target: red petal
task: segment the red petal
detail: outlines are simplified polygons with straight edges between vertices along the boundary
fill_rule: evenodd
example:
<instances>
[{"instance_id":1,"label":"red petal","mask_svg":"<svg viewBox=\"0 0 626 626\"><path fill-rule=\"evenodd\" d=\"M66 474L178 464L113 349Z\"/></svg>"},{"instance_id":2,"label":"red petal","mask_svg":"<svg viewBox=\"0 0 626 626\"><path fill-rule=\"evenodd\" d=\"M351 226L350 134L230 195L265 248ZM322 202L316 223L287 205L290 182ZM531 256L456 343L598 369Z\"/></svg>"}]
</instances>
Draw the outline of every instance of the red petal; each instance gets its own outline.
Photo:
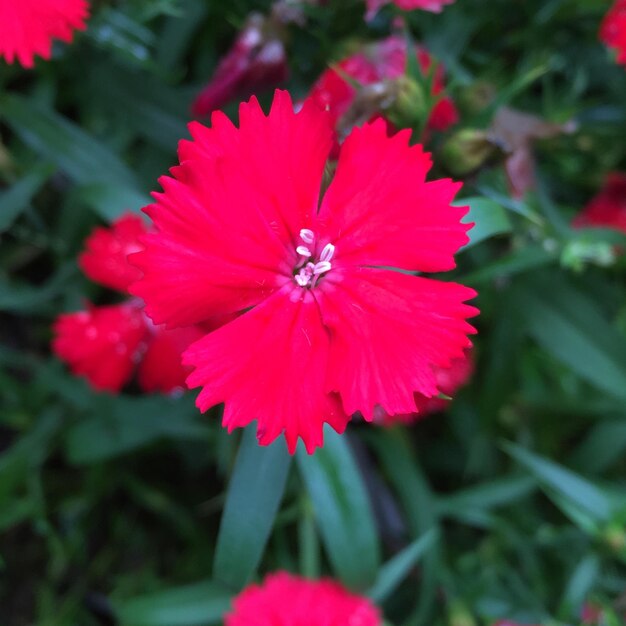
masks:
<instances>
[{"instance_id":1,"label":"red petal","mask_svg":"<svg viewBox=\"0 0 626 626\"><path fill-rule=\"evenodd\" d=\"M134 304L126 303L118 305L98 307L92 306L88 310L60 315L54 326L55 337L52 344L53 350L59 358L66 362L74 374L86 377L96 389L114 391L118 391L129 381L140 350L147 336L147 329L141 308Z\"/></svg>"},{"instance_id":2,"label":"red petal","mask_svg":"<svg viewBox=\"0 0 626 626\"><path fill-rule=\"evenodd\" d=\"M477 295L472 289L457 284L438 281L385 270L369 269L342 272L333 269L317 291L324 324L330 330L331 342L328 389L340 393L346 413L361 412L368 421L372 419L374 407L379 404L389 415L416 412L414 392L430 397L438 394L437 380L432 367L450 367L452 359L462 357L464 349L471 345L467 335L476 331L465 320L479 311L463 302Z\"/></svg>"},{"instance_id":3,"label":"red petal","mask_svg":"<svg viewBox=\"0 0 626 626\"><path fill-rule=\"evenodd\" d=\"M312 580L304 579L285 572L277 572L267 576L261 585L251 584L233 600L233 611L225 616L225 626L294 626L298 625L315 626L380 626L382 622L378 611L369 599L354 594L345 589L338 583L330 579Z\"/></svg>"},{"instance_id":4,"label":"red petal","mask_svg":"<svg viewBox=\"0 0 626 626\"><path fill-rule=\"evenodd\" d=\"M349 418L343 411L336 395L325 393L326 371L329 352L329 337L322 324L318 308L310 292L285 290L192 345L184 354L184 362L196 368L187 381L190 387L203 386L196 405L203 411L216 404L226 402L223 423L230 430L257 421L259 442L265 446L284 433L291 454L295 451L298 438L302 439L309 453L323 443L323 423L328 423L339 432L343 431ZM297 293L302 299L292 302L289 293Z\"/></svg>"},{"instance_id":5,"label":"red petal","mask_svg":"<svg viewBox=\"0 0 626 626\"><path fill-rule=\"evenodd\" d=\"M147 230L142 218L136 215L125 215L112 223L110 228L99 227L95 229L86 241L86 248L79 258L79 265L87 277L100 284L121 291L126 291L130 284L141 277L141 272L135 267L129 264L127 256L142 249L139 239Z\"/></svg>"},{"instance_id":6,"label":"red petal","mask_svg":"<svg viewBox=\"0 0 626 626\"><path fill-rule=\"evenodd\" d=\"M183 326L198 323L209 317L239 311L259 303L286 282L291 282L300 229L310 226L317 207L322 174L332 138L326 115L313 106L306 105L298 114L294 114L289 94L277 91L270 114L266 118L255 99L240 108L241 128L237 130L220 116L213 116L215 127L207 130L196 124L193 129L197 145L183 144L180 149L184 164L173 170L174 177L160 180L165 192L155 195L157 202L146 209L159 232L144 238L145 249L130 259L145 273L143 279L134 284L131 292L146 300L146 311L155 322Z\"/></svg>"},{"instance_id":7,"label":"red petal","mask_svg":"<svg viewBox=\"0 0 626 626\"><path fill-rule=\"evenodd\" d=\"M50 59L53 38L68 42L72 40L74 30L82 30L86 28L85 22L89 12L88 2L83 0L6 0L0 3L0 57L4 57L7 63L12 63L17 59L22 66L29 68L33 66L35 55Z\"/></svg>"},{"instance_id":8,"label":"red petal","mask_svg":"<svg viewBox=\"0 0 626 626\"><path fill-rule=\"evenodd\" d=\"M430 155L424 153L421 146L408 147L410 131L402 131L390 138L382 121L378 120L353 131L342 146L336 174L323 200L319 218L325 235L336 247L336 266L371 265L393 266L409 270L429 272L450 270L455 266L453 255L463 245L469 241L466 232L471 226L460 222L468 207L451 207L450 203L461 185L448 179L425 183L425 177L431 166Z\"/></svg>"},{"instance_id":9,"label":"red petal","mask_svg":"<svg viewBox=\"0 0 626 626\"><path fill-rule=\"evenodd\" d=\"M168 393L186 388L185 381L191 369L182 365L182 354L190 344L204 336L204 332L196 327L191 327L168 330L162 326L153 328L153 334L138 369L138 382L143 391Z\"/></svg>"}]
</instances>

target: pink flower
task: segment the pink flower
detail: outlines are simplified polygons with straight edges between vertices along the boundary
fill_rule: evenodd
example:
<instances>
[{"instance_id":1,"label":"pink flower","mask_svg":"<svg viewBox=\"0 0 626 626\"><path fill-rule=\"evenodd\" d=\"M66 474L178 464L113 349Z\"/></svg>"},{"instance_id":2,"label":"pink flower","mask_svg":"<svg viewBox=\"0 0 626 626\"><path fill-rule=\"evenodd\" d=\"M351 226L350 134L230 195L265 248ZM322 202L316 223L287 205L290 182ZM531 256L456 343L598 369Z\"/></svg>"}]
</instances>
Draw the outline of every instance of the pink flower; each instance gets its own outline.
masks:
<instances>
[{"instance_id":1,"label":"pink flower","mask_svg":"<svg viewBox=\"0 0 626 626\"><path fill-rule=\"evenodd\" d=\"M8 63L12 63L16 60L24 67L29 68L34 65L34 56L38 55L45 59L49 59L51 55L52 39L59 39L68 43L72 41L74 30L85 30L89 9L88 2L84 0L0 0L0 55Z\"/></svg>"},{"instance_id":2,"label":"pink flower","mask_svg":"<svg viewBox=\"0 0 626 626\"><path fill-rule=\"evenodd\" d=\"M626 64L626 0L616 0L613 6L606 15L602 23L600 31L600 39L609 47L617 50L617 62L621 64Z\"/></svg>"},{"instance_id":3,"label":"pink flower","mask_svg":"<svg viewBox=\"0 0 626 626\"><path fill-rule=\"evenodd\" d=\"M366 598L350 593L338 583L329 579L313 581L298 577L285 572L278 572L267 576L261 585L250 585L233 600L233 611L225 616L225 626L305 626L380 626L382 622L378 609Z\"/></svg>"},{"instance_id":4,"label":"pink flower","mask_svg":"<svg viewBox=\"0 0 626 626\"><path fill-rule=\"evenodd\" d=\"M354 104L357 96L357 90L345 79L344 75L363 85L369 85L399 78L405 75L407 62L406 43L405 38L395 35L367 47L361 51L337 63L337 70L332 68L325 71L311 89L309 96L317 105L328 111L336 128L340 126L341 118L345 116ZM435 105L430 113L427 126L430 130L444 131L458 121L458 113L452 100L444 95ZM433 79L432 88L432 96L440 96L445 89L443 66L438 66ZM416 47L416 56L423 74L428 74L433 60L424 48Z\"/></svg>"},{"instance_id":5,"label":"pink flower","mask_svg":"<svg viewBox=\"0 0 626 626\"><path fill-rule=\"evenodd\" d=\"M409 11L419 9L437 13L441 12L444 6L452 4L455 0L366 0L367 10L366 19L371 19L381 7L387 4L392 3L404 11Z\"/></svg>"},{"instance_id":6,"label":"pink flower","mask_svg":"<svg viewBox=\"0 0 626 626\"><path fill-rule=\"evenodd\" d=\"M146 392L171 392L183 388L190 368L182 366L181 354L189 345L203 336L206 332L196 327L167 330L162 326L155 326L143 311L143 303L135 298L119 304L107 306L96 306L89 304L86 310L60 315L54 325L53 351L67 364L75 375L85 377L96 389L116 392L129 383L136 370L139 386ZM86 241L87 250L80 255L79 264L89 278L105 286L124 292L130 283L141 276L141 272L127 262L127 254L141 250L139 237L148 231L140 216L129 214L120 218L108 228L96 228ZM217 320L211 320L211 330L218 326Z\"/></svg>"},{"instance_id":7,"label":"pink flower","mask_svg":"<svg viewBox=\"0 0 626 626\"><path fill-rule=\"evenodd\" d=\"M572 225L577 228L592 227L599 227L612 228L626 233L626 173L610 173L603 188L583 209L573 220Z\"/></svg>"},{"instance_id":8,"label":"pink flower","mask_svg":"<svg viewBox=\"0 0 626 626\"><path fill-rule=\"evenodd\" d=\"M462 302L475 296L473 289L388 269L393 267L412 272L440 272L454 268L454 253L467 242L468 225L459 222L468 209L449 206L460 185L447 180L424 182L432 162L421 146L409 147L410 131L401 131L390 139L380 121L355 129L343 144L334 179L320 199L322 179L333 138L329 116L309 101L295 114L289 93L277 91L268 117L255 99L241 105L239 130L221 112L213 115L211 129L194 122L189 127L194 140L181 142L179 150L181 165L172 169L172 176L159 179L164 191L154 194L156 202L144 210L155 222L156 232L143 237L145 249L130 258L145 274L130 290L146 301L146 312L157 323L172 327L196 324L216 315L243 313L194 344L184 353L184 362L195 368L187 382L192 387L203 387L196 404L202 411L224 401L223 424L230 430L257 421L259 442L265 446L283 432L292 453L300 436L309 452L322 444L324 422L343 432L351 414L359 410L369 421L377 404L392 414L416 411L414 392L430 397L439 394L432 366L447 367L471 345L467 335L475 331L465 320L478 311Z\"/></svg>"},{"instance_id":9,"label":"pink flower","mask_svg":"<svg viewBox=\"0 0 626 626\"><path fill-rule=\"evenodd\" d=\"M193 116L207 116L232 100L251 96L257 90L276 86L288 78L288 70L286 54L282 41L273 30L271 20L256 14L252 14L231 48L218 65L209 83L196 98L192 106Z\"/></svg>"},{"instance_id":10,"label":"pink flower","mask_svg":"<svg viewBox=\"0 0 626 626\"><path fill-rule=\"evenodd\" d=\"M438 387L441 393L451 397L468 382L474 371L474 364L471 351L466 351L463 357L454 359L449 368L435 368L435 375ZM380 410L377 411L376 420L386 426L390 426L398 423L411 424L425 417L430 414L445 411L450 401L437 397L426 397L416 393L415 399L417 411L413 413L405 414L390 415Z\"/></svg>"}]
</instances>

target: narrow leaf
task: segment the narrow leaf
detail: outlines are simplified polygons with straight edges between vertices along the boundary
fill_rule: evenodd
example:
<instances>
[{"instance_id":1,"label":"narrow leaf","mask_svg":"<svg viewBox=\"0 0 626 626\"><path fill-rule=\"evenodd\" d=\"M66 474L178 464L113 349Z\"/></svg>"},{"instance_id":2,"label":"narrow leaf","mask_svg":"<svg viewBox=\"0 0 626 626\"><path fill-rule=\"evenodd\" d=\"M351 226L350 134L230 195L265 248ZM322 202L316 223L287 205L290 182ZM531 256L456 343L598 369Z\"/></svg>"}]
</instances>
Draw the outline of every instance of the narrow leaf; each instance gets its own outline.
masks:
<instances>
[{"instance_id":1,"label":"narrow leaf","mask_svg":"<svg viewBox=\"0 0 626 626\"><path fill-rule=\"evenodd\" d=\"M283 440L266 447L257 443L255 425L245 430L227 492L226 501L218 535L213 571L216 578L238 590L250 580L260 561L282 499L291 462Z\"/></svg>"},{"instance_id":2,"label":"narrow leaf","mask_svg":"<svg viewBox=\"0 0 626 626\"><path fill-rule=\"evenodd\" d=\"M482 197L471 197L459 200L453 204L456 206L469 206L470 210L464 219L465 223L474 223L473 228L469 232L470 242L464 246L462 250L466 250L480 242L496 235L510 232L512 229L512 224L506 210L498 203L488 198Z\"/></svg>"}]
</instances>

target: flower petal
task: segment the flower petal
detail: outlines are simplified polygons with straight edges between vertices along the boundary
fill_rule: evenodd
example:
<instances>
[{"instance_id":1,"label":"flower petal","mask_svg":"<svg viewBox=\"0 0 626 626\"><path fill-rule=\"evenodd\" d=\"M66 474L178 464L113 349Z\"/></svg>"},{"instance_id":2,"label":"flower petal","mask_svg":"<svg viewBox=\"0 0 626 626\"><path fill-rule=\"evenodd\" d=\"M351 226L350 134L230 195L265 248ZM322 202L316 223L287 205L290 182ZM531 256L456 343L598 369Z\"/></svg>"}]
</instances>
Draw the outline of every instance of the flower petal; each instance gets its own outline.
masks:
<instances>
[{"instance_id":1,"label":"flower petal","mask_svg":"<svg viewBox=\"0 0 626 626\"><path fill-rule=\"evenodd\" d=\"M424 182L431 165L430 156L418 145L409 147L410 131L402 131L390 138L381 119L353 131L343 144L335 177L324 198L319 216L320 226L328 240L336 245L336 266L373 265L392 266L410 270L430 272L451 270L455 265L453 255L458 249L469 241L466 231L472 226L460 222L468 207L451 207L450 204L461 185L448 179Z\"/></svg>"},{"instance_id":2,"label":"flower petal","mask_svg":"<svg viewBox=\"0 0 626 626\"><path fill-rule=\"evenodd\" d=\"M146 208L158 231L144 239L145 250L131 257L131 261L145 273L143 279L134 284L130 291L146 300L146 312L157 323L166 323L170 326L184 326L198 323L209 317L236 312L257 304L290 280L297 258L295 251L299 230L310 225L316 210L324 165L333 137L324 113L309 105L295 115L289 94L277 92L270 114L266 117L254 99L240 107L240 130L236 129L220 115L213 115L214 128L208 129L194 124L195 143L187 142L180 146L182 165L172 170L174 178L162 177L163 193L155 194L156 203Z\"/></svg>"},{"instance_id":3,"label":"flower petal","mask_svg":"<svg viewBox=\"0 0 626 626\"><path fill-rule=\"evenodd\" d=\"M298 438L302 439L309 453L323 443L323 423L329 423L338 433L344 430L349 418L342 410L339 399L325 390L329 345L329 337L322 324L318 307L310 291L286 289L192 345L184 355L184 363L196 367L187 382L190 387L203 386L196 405L203 411L216 404L225 402L223 425L231 431L237 427L243 427L257 419L259 443L266 446L284 432L290 452L294 453ZM289 298L290 293L298 295L299 299Z\"/></svg>"},{"instance_id":4,"label":"flower petal","mask_svg":"<svg viewBox=\"0 0 626 626\"><path fill-rule=\"evenodd\" d=\"M121 217L112 224L110 228L99 227L94 230L86 241L86 248L79 258L78 264L88 278L104 286L124 292L132 282L141 277L141 272L129 263L127 258L129 254L139 251L142 247L139 241L140 237L148 231L141 216L129 214Z\"/></svg>"},{"instance_id":5,"label":"flower petal","mask_svg":"<svg viewBox=\"0 0 626 626\"><path fill-rule=\"evenodd\" d=\"M479 311L463 302L477 295L472 289L459 285L379 269L362 269L357 272L332 270L316 293L324 324L330 331L331 341L328 389L340 393L346 413L361 412L368 421L372 419L374 407L379 404L388 414L411 413L416 411L414 392L430 397L438 393L437 379L432 367L449 367L453 359L463 357L463 349L472 345L467 335L476 331L465 320Z\"/></svg>"},{"instance_id":6,"label":"flower petal","mask_svg":"<svg viewBox=\"0 0 626 626\"><path fill-rule=\"evenodd\" d=\"M145 353L139 365L137 378L140 387L146 392L154 392L169 393L186 388L185 383L186 378L191 371L189 367L184 367L182 363L182 354L189 345L202 337L204 333L197 327L190 327L167 330L162 326L151 329L153 333Z\"/></svg>"},{"instance_id":7,"label":"flower petal","mask_svg":"<svg viewBox=\"0 0 626 626\"><path fill-rule=\"evenodd\" d=\"M125 303L120 305L104 306L91 306L85 311L60 315L54 326L55 337L52 344L53 350L61 360L65 361L76 376L85 376L96 389L112 391L118 391L130 380L138 353L147 337L147 328L141 308L135 304Z\"/></svg>"}]
</instances>

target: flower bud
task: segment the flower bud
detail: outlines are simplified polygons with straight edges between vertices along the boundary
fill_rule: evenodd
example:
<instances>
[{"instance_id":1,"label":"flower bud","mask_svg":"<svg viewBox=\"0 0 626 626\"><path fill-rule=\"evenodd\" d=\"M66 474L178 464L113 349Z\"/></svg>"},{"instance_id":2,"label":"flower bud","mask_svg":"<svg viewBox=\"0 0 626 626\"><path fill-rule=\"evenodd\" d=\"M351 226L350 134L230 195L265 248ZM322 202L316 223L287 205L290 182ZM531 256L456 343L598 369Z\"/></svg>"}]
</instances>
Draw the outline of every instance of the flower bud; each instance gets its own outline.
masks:
<instances>
[{"instance_id":1,"label":"flower bud","mask_svg":"<svg viewBox=\"0 0 626 626\"><path fill-rule=\"evenodd\" d=\"M497 149L483 130L467 128L455 132L443 145L441 149L441 156L448 171L455 176L464 176L476 170L484 164L488 159L494 155Z\"/></svg>"}]
</instances>

